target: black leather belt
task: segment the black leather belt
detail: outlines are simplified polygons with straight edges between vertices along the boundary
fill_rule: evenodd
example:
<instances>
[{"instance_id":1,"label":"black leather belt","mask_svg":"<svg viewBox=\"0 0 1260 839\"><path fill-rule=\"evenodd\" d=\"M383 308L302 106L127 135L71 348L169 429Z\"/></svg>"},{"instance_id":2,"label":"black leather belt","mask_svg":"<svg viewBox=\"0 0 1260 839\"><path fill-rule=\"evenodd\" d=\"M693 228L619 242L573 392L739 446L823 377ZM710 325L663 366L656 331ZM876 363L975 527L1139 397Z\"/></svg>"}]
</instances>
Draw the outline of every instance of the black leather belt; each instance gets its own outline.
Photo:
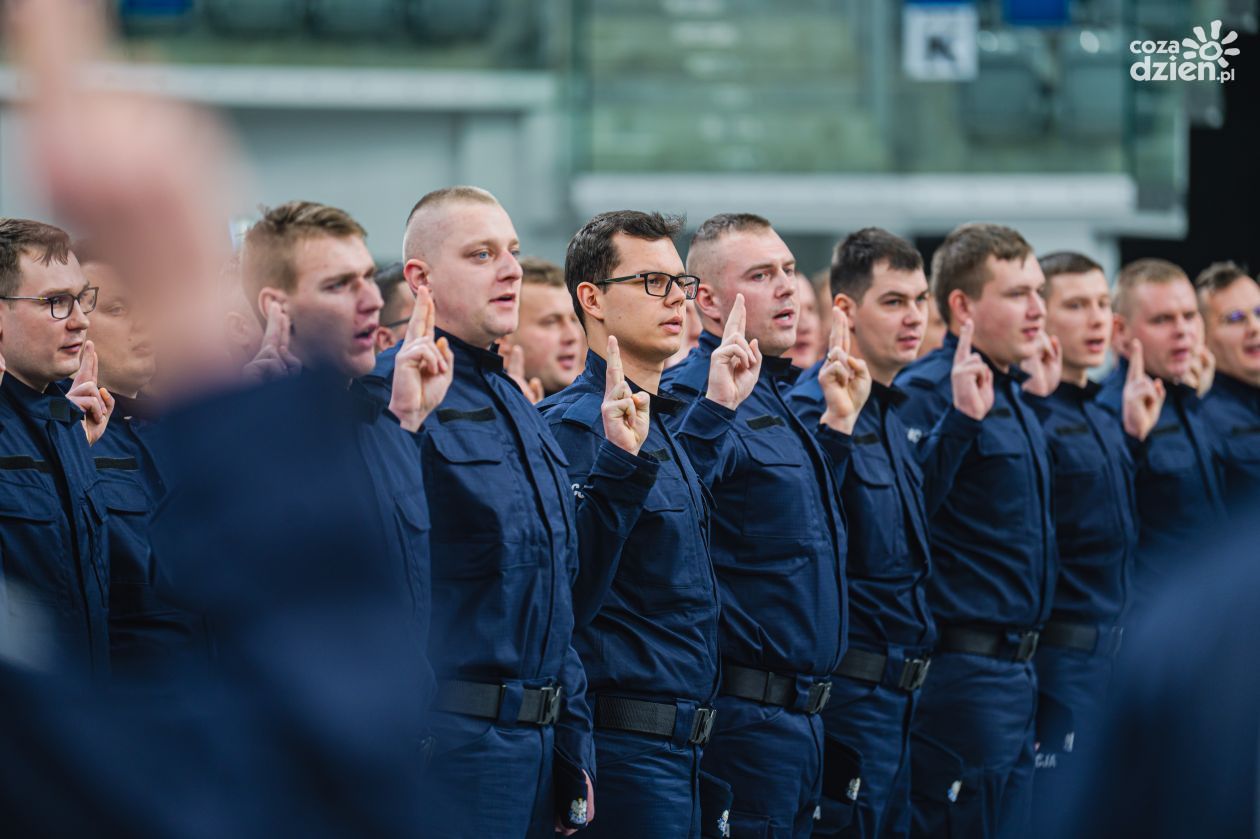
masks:
<instances>
[{"instance_id":1,"label":"black leather belt","mask_svg":"<svg viewBox=\"0 0 1260 839\"><path fill-rule=\"evenodd\" d=\"M777 674L767 671L730 664L723 662L721 693L761 703L795 709L797 676ZM829 700L832 683L825 681L814 681L810 688L804 713L813 714L821 712Z\"/></svg>"},{"instance_id":2,"label":"black leather belt","mask_svg":"<svg viewBox=\"0 0 1260 839\"><path fill-rule=\"evenodd\" d=\"M1035 653L1039 638L1039 632L1035 630L1004 630L954 626L941 628L938 650L965 653L1020 662L1029 662ZM1011 635L1015 636L1017 640L1011 640Z\"/></svg>"},{"instance_id":3,"label":"black leather belt","mask_svg":"<svg viewBox=\"0 0 1260 839\"><path fill-rule=\"evenodd\" d=\"M850 647L834 673L837 675L910 693L919 689L925 681L930 665L930 658L903 659L897 678L887 678L888 656L856 648Z\"/></svg>"},{"instance_id":4,"label":"black leather belt","mask_svg":"<svg viewBox=\"0 0 1260 839\"><path fill-rule=\"evenodd\" d=\"M436 710L489 719L498 719L502 700L507 689L507 685L454 680L448 680L439 685L434 706ZM552 725L558 718L562 702L563 688L557 685L548 685L540 688L524 688L520 710L517 716L517 722L543 726Z\"/></svg>"},{"instance_id":5,"label":"black leather belt","mask_svg":"<svg viewBox=\"0 0 1260 839\"><path fill-rule=\"evenodd\" d=\"M1109 656L1114 656L1118 651L1123 640L1124 630L1122 626L1102 626L1061 621L1050 621L1041 632L1040 644Z\"/></svg>"},{"instance_id":6,"label":"black leather belt","mask_svg":"<svg viewBox=\"0 0 1260 839\"><path fill-rule=\"evenodd\" d=\"M595 720L596 727L666 737L673 737L678 711L676 704L671 702L658 702L617 697L599 696L596 703ZM709 707L697 707L687 743L703 746L709 741L717 711Z\"/></svg>"}]
</instances>

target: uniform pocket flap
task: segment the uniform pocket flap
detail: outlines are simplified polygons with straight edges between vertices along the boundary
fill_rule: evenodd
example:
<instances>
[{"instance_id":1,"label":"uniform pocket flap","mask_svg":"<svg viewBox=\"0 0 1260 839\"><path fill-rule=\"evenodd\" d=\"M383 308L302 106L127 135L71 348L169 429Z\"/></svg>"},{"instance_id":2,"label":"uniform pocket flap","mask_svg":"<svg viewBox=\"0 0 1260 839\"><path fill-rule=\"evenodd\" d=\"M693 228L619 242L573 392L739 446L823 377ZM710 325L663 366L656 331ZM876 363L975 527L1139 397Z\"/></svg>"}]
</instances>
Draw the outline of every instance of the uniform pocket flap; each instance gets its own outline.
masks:
<instances>
[{"instance_id":1,"label":"uniform pocket flap","mask_svg":"<svg viewBox=\"0 0 1260 839\"><path fill-rule=\"evenodd\" d=\"M0 481L0 516L33 521L50 522L56 518L57 502L45 488L35 483L11 483L7 481Z\"/></svg>"},{"instance_id":2,"label":"uniform pocket flap","mask_svg":"<svg viewBox=\"0 0 1260 839\"><path fill-rule=\"evenodd\" d=\"M503 446L498 437L488 433L472 433L465 431L458 433L443 431L431 431L428 436L436 452L445 460L452 463L500 463L503 458Z\"/></svg>"}]
</instances>

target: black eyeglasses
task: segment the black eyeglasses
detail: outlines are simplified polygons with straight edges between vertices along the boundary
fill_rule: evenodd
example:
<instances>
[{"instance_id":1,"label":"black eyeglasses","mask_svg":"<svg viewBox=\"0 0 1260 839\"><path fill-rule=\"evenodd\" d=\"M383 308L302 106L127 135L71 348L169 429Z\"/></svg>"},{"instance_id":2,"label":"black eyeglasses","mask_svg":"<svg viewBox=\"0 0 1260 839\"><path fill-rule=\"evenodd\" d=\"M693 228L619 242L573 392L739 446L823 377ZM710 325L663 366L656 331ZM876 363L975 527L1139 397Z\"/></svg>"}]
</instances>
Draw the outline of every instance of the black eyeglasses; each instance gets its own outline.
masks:
<instances>
[{"instance_id":1,"label":"black eyeglasses","mask_svg":"<svg viewBox=\"0 0 1260 839\"><path fill-rule=\"evenodd\" d=\"M26 300L49 304L52 319L61 320L69 317L77 301L84 314L92 312L96 307L98 291L98 287L88 287L77 295L62 294L46 297L0 296L0 300Z\"/></svg>"},{"instance_id":2,"label":"black eyeglasses","mask_svg":"<svg viewBox=\"0 0 1260 839\"><path fill-rule=\"evenodd\" d=\"M1260 321L1260 307L1255 307L1250 313L1245 310L1234 310L1225 314L1221 318L1221 323L1228 325L1239 324L1248 320L1248 315L1252 314Z\"/></svg>"},{"instance_id":3,"label":"black eyeglasses","mask_svg":"<svg viewBox=\"0 0 1260 839\"><path fill-rule=\"evenodd\" d=\"M667 297L675 284L681 288L687 300L694 300L697 295L700 279L692 275L673 275L663 272L644 272L633 275L602 280L592 283L598 285L642 280L645 292L650 296L661 297Z\"/></svg>"},{"instance_id":4,"label":"black eyeglasses","mask_svg":"<svg viewBox=\"0 0 1260 839\"><path fill-rule=\"evenodd\" d=\"M391 330L409 323L411 318L409 317L380 325Z\"/></svg>"}]
</instances>

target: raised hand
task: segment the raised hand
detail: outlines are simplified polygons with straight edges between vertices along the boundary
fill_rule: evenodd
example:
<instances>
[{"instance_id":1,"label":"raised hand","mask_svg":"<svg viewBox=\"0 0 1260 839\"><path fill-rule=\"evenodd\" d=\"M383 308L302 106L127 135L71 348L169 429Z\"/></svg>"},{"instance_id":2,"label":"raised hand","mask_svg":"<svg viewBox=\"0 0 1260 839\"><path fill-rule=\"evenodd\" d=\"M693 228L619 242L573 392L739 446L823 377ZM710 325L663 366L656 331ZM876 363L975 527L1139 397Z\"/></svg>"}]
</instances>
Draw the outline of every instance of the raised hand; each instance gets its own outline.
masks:
<instances>
[{"instance_id":1,"label":"raised hand","mask_svg":"<svg viewBox=\"0 0 1260 839\"><path fill-rule=\"evenodd\" d=\"M66 396L73 403L86 415L83 424L88 443L93 444L102 436L105 431L115 403L114 399L107 389L98 386L98 361L93 344L89 339L82 347L80 367Z\"/></svg>"},{"instance_id":2,"label":"raised hand","mask_svg":"<svg viewBox=\"0 0 1260 839\"><path fill-rule=\"evenodd\" d=\"M417 292L415 305L402 344L396 357L391 397L389 408L405 430L416 432L431 411L439 405L444 398L453 378L454 366L453 353L446 338L434 339L435 307L428 288L420 287Z\"/></svg>"},{"instance_id":3,"label":"raised hand","mask_svg":"<svg viewBox=\"0 0 1260 839\"><path fill-rule=\"evenodd\" d=\"M1122 398L1122 419L1125 432L1132 437L1141 441L1145 439L1157 422L1165 400L1165 389L1162 381L1148 376L1145 372L1142 343L1135 338L1130 345L1129 365Z\"/></svg>"},{"instance_id":4,"label":"raised hand","mask_svg":"<svg viewBox=\"0 0 1260 839\"><path fill-rule=\"evenodd\" d=\"M995 400L992 371L979 354L972 351L972 339L975 324L969 319L961 327L951 375L954 407L963 414L977 421L982 420L993 406Z\"/></svg>"},{"instance_id":5,"label":"raised hand","mask_svg":"<svg viewBox=\"0 0 1260 839\"><path fill-rule=\"evenodd\" d=\"M245 366L243 373L246 379L257 382L272 380L294 374L301 371L301 362L289 351L289 341L291 332L290 321L287 314L279 302L273 300L268 304L266 327L259 351L251 362Z\"/></svg>"},{"instance_id":6,"label":"raised hand","mask_svg":"<svg viewBox=\"0 0 1260 839\"><path fill-rule=\"evenodd\" d=\"M630 454L637 455L649 433L650 397L647 392L632 393L625 379L617 341L614 336L609 336L607 347L607 360L606 388L601 410L605 435L609 441Z\"/></svg>"},{"instance_id":7,"label":"raised hand","mask_svg":"<svg viewBox=\"0 0 1260 839\"><path fill-rule=\"evenodd\" d=\"M531 378L526 377L525 368L524 349L517 345L509 348L505 367L505 371L520 388L528 400L533 404L537 404L544 398L545 394L541 380L537 377Z\"/></svg>"},{"instance_id":8,"label":"raised hand","mask_svg":"<svg viewBox=\"0 0 1260 839\"><path fill-rule=\"evenodd\" d=\"M725 326L721 344L712 354L706 398L735 411L752 391L757 381L761 370L762 356L756 339L750 342L745 339L746 319L746 309L743 294L737 294Z\"/></svg>"},{"instance_id":9,"label":"raised hand","mask_svg":"<svg viewBox=\"0 0 1260 839\"><path fill-rule=\"evenodd\" d=\"M1061 347L1057 337L1051 336L1043 328L1038 339L1038 350L1033 356L1023 361L1020 366L1030 377L1023 383L1023 390L1037 396L1049 396L1057 389L1062 377L1062 356Z\"/></svg>"},{"instance_id":10,"label":"raised hand","mask_svg":"<svg viewBox=\"0 0 1260 839\"><path fill-rule=\"evenodd\" d=\"M1214 354L1204 345L1200 345L1193 353L1189 369L1183 378L1183 383L1195 389L1197 395L1201 398L1211 390L1214 380L1216 365Z\"/></svg>"},{"instance_id":11,"label":"raised hand","mask_svg":"<svg viewBox=\"0 0 1260 839\"><path fill-rule=\"evenodd\" d=\"M840 307L833 307L828 353L819 371L819 380L827 405L820 421L833 429L847 433L851 432L863 407L870 396L872 380L865 361L850 356L851 336L847 315Z\"/></svg>"}]
</instances>

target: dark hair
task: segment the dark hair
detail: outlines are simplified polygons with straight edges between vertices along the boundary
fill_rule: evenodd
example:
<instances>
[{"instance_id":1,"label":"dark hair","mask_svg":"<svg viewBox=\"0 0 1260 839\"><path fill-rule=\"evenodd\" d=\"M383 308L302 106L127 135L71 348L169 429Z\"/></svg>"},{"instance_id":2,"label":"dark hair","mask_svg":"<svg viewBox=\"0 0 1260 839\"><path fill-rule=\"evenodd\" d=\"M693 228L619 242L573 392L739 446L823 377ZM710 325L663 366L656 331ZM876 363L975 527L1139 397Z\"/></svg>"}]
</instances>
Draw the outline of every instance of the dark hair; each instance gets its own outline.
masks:
<instances>
[{"instance_id":1,"label":"dark hair","mask_svg":"<svg viewBox=\"0 0 1260 839\"><path fill-rule=\"evenodd\" d=\"M522 271L522 282L526 285L535 285L562 288L566 288L564 269L552 262L536 257L529 256L519 259Z\"/></svg>"},{"instance_id":2,"label":"dark hair","mask_svg":"<svg viewBox=\"0 0 1260 839\"><path fill-rule=\"evenodd\" d=\"M1078 252L1070 251L1056 251L1038 258L1039 263L1046 281L1042 291L1043 297L1049 297L1053 279L1059 275L1072 274L1083 274L1095 271L1104 272L1102 266L1091 258Z\"/></svg>"},{"instance_id":3,"label":"dark hair","mask_svg":"<svg viewBox=\"0 0 1260 839\"><path fill-rule=\"evenodd\" d=\"M398 291L405 283L403 264L400 260L378 268L374 275L374 279L384 304L382 310L380 318L384 323L397 319L396 306L393 305Z\"/></svg>"},{"instance_id":4,"label":"dark hair","mask_svg":"<svg viewBox=\"0 0 1260 839\"><path fill-rule=\"evenodd\" d=\"M22 219L0 218L0 296L14 296L19 289L21 281L20 260L23 253L48 266L54 261L60 264L68 263L71 251L69 234L57 227L37 221Z\"/></svg>"},{"instance_id":5,"label":"dark hair","mask_svg":"<svg viewBox=\"0 0 1260 839\"><path fill-rule=\"evenodd\" d=\"M966 223L953 229L934 253L932 259L932 290L942 317L948 327L951 316L948 300L952 291L960 290L970 299L978 299L990 278L986 263L990 257L1003 261L1023 261L1034 253L1032 248L1020 233L1012 228L992 223Z\"/></svg>"},{"instance_id":6,"label":"dark hair","mask_svg":"<svg viewBox=\"0 0 1260 839\"><path fill-rule=\"evenodd\" d=\"M886 262L888 269L909 272L923 269L923 260L921 254L910 242L881 228L867 227L850 234L834 248L830 270L830 288L832 297L842 292L859 304L872 283L874 269L882 262Z\"/></svg>"},{"instance_id":7,"label":"dark hair","mask_svg":"<svg viewBox=\"0 0 1260 839\"><path fill-rule=\"evenodd\" d=\"M592 218L574 234L567 248L563 275L577 315L584 327L584 313L577 295L577 287L584 282L595 282L609 277L619 258L613 238L619 233L635 238L651 241L671 239L681 231L683 224L681 217L653 212L648 213L630 210L621 210L602 213Z\"/></svg>"}]
</instances>

